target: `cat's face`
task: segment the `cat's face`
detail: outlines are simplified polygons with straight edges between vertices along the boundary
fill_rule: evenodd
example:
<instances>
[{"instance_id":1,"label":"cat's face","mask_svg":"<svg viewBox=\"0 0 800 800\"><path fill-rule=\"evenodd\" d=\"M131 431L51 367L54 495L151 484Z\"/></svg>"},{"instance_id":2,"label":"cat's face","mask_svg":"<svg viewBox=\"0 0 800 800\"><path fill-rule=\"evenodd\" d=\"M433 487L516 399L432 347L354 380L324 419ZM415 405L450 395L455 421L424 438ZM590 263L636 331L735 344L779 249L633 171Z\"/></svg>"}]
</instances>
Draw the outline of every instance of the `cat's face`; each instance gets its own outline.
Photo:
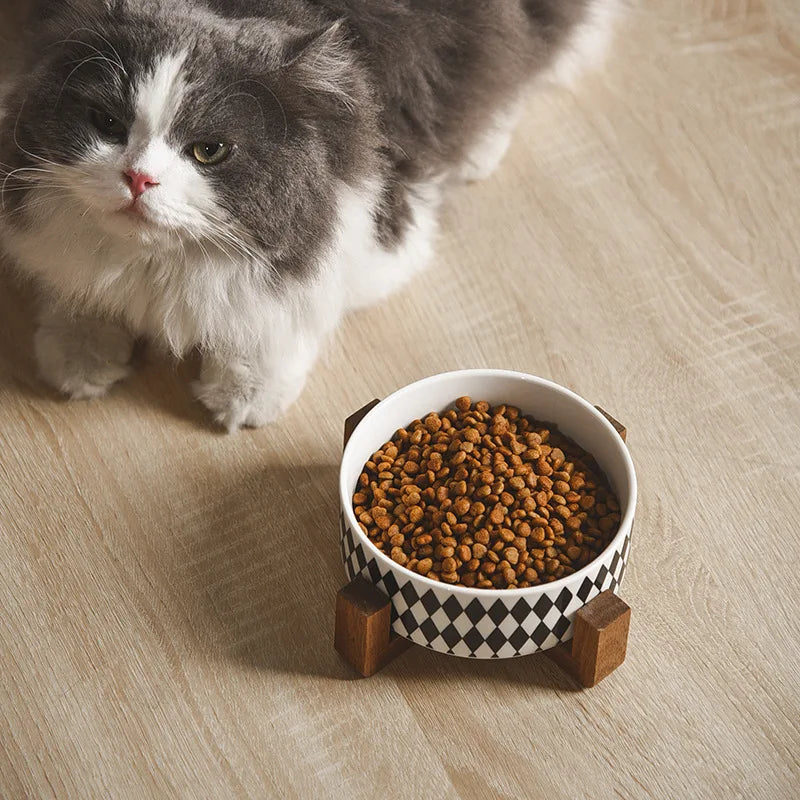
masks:
<instances>
[{"instance_id":1,"label":"cat's face","mask_svg":"<svg viewBox=\"0 0 800 800\"><path fill-rule=\"evenodd\" d=\"M200 107L191 101L192 85L187 73L187 50L154 54L147 64L127 66L112 53L85 65L68 63L76 72L67 78L57 102L61 114L63 143L51 142L47 152L62 164L55 169L71 195L109 231L149 240L169 239L172 234L207 238L228 218L224 204L225 190L246 191L231 164L222 163L231 159L248 159L247 125L232 119L221 109L215 108L213 99L204 105L207 113L193 116L190 109ZM244 121L252 109L236 108ZM101 57L90 52L83 59Z\"/></svg>"},{"instance_id":2,"label":"cat's face","mask_svg":"<svg viewBox=\"0 0 800 800\"><path fill-rule=\"evenodd\" d=\"M22 169L11 178L3 201L25 208L25 186L40 185L39 192L75 209L76 224L95 224L107 234L128 238L141 247L181 247L198 240L229 251L241 251L244 241L279 258L283 251L296 251L299 230L306 234L310 244L321 241L331 222L332 185L331 150L319 134L314 114L326 113L308 73L298 69L301 60L289 52L285 34L266 24L256 37L238 23L220 20L204 12L189 17L158 12L149 16L119 13L61 26L19 98L15 117L6 119L2 160ZM337 106L336 114L353 114L329 94L326 101Z\"/></svg>"}]
</instances>

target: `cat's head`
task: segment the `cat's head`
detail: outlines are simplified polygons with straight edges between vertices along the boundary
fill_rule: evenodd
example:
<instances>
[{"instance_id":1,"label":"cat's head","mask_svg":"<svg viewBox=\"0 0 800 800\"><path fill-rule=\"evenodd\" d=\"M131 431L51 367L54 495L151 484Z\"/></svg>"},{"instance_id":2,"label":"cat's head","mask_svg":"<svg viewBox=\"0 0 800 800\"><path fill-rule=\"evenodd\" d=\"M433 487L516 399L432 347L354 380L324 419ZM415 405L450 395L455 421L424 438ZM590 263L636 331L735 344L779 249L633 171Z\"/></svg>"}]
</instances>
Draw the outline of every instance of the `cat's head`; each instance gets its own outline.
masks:
<instances>
[{"instance_id":1,"label":"cat's head","mask_svg":"<svg viewBox=\"0 0 800 800\"><path fill-rule=\"evenodd\" d=\"M349 180L368 167L364 154L370 152L371 104L337 25L320 28L318 19L295 26L253 18L224 19L198 3L151 0L61 0L43 25L28 72L10 105L2 136L2 158L8 171L19 169L6 180L3 202L6 211L25 210L29 188L36 185L40 194L74 209L75 224L96 224L105 234L130 238L135 246L157 248L198 241L235 252L243 243L300 272L312 249L321 245L331 229L337 180ZM27 202L35 222L37 199Z\"/></svg>"}]
</instances>

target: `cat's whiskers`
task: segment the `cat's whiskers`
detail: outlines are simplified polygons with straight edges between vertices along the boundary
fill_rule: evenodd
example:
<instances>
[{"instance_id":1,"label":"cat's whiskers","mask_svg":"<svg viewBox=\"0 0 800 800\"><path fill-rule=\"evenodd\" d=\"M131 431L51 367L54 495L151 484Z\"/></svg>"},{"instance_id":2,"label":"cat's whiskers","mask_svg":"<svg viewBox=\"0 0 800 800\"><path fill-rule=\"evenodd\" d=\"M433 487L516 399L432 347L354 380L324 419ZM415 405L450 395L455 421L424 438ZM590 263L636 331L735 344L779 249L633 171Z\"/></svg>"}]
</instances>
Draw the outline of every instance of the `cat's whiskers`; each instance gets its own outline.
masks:
<instances>
[{"instance_id":1,"label":"cat's whiskers","mask_svg":"<svg viewBox=\"0 0 800 800\"><path fill-rule=\"evenodd\" d=\"M209 239L230 258L237 256L244 257L248 265L258 264L264 261L263 256L252 251L233 238L220 233L212 233Z\"/></svg>"},{"instance_id":2,"label":"cat's whiskers","mask_svg":"<svg viewBox=\"0 0 800 800\"><path fill-rule=\"evenodd\" d=\"M222 218L208 211L201 212L205 220L213 223L217 223L220 227L232 236L236 236L238 242L246 236L239 231L231 220ZM264 244L269 247L274 247L273 243L265 242Z\"/></svg>"},{"instance_id":3,"label":"cat's whiskers","mask_svg":"<svg viewBox=\"0 0 800 800\"><path fill-rule=\"evenodd\" d=\"M19 167L4 172L4 174L9 175L13 174L20 171L27 171L44 172L51 173L54 171L38 167ZM12 165L6 165L0 162L0 167L9 167Z\"/></svg>"},{"instance_id":4,"label":"cat's whiskers","mask_svg":"<svg viewBox=\"0 0 800 800\"><path fill-rule=\"evenodd\" d=\"M255 253L249 252L245 246L226 231L207 220L207 229L203 231L203 236L229 257L231 257L231 251L223 245L226 243L233 248L233 254L251 260L258 257Z\"/></svg>"},{"instance_id":5,"label":"cat's whiskers","mask_svg":"<svg viewBox=\"0 0 800 800\"><path fill-rule=\"evenodd\" d=\"M186 248L183 239L179 234L175 234L174 238L175 238L180 248L181 252L181 257L185 264L187 259ZM172 235L173 231L170 231L170 235Z\"/></svg>"},{"instance_id":6,"label":"cat's whiskers","mask_svg":"<svg viewBox=\"0 0 800 800\"><path fill-rule=\"evenodd\" d=\"M233 261L236 253L229 250L224 244L212 237L208 237L209 242L213 244L225 257Z\"/></svg>"},{"instance_id":7,"label":"cat's whiskers","mask_svg":"<svg viewBox=\"0 0 800 800\"><path fill-rule=\"evenodd\" d=\"M220 226L216 225L209 220L211 231L209 238L224 241L228 243L242 256L255 262L259 262L264 260L264 256L256 251L230 231Z\"/></svg>"},{"instance_id":8,"label":"cat's whiskers","mask_svg":"<svg viewBox=\"0 0 800 800\"><path fill-rule=\"evenodd\" d=\"M100 49L85 40L71 38L76 34L82 32L90 33L105 43L113 53L117 60L114 62L127 77L128 75L119 52L107 38L98 32L90 28L84 27L79 27L70 32L68 38L55 42L53 46L57 46L63 44L78 44L86 47L92 50L98 55L104 55Z\"/></svg>"},{"instance_id":9,"label":"cat's whiskers","mask_svg":"<svg viewBox=\"0 0 800 800\"><path fill-rule=\"evenodd\" d=\"M18 214L24 211L48 206L54 200L69 197L69 191L55 192L52 191L45 194L40 195L14 209L13 213Z\"/></svg>"},{"instance_id":10,"label":"cat's whiskers","mask_svg":"<svg viewBox=\"0 0 800 800\"><path fill-rule=\"evenodd\" d=\"M206 260L207 265L211 265L211 259L210 255L202 243L200 237L193 232L187 228L186 232L195 243L204 255Z\"/></svg>"},{"instance_id":11,"label":"cat's whiskers","mask_svg":"<svg viewBox=\"0 0 800 800\"><path fill-rule=\"evenodd\" d=\"M249 248L246 242L222 220L208 216L205 216L205 224L217 235L226 238L244 252L248 250Z\"/></svg>"},{"instance_id":12,"label":"cat's whiskers","mask_svg":"<svg viewBox=\"0 0 800 800\"><path fill-rule=\"evenodd\" d=\"M37 188L48 189L59 188L68 189L65 185L60 183L46 184L37 183L36 186L32 185L15 187L4 190L6 194L21 192L30 192Z\"/></svg>"},{"instance_id":13,"label":"cat's whiskers","mask_svg":"<svg viewBox=\"0 0 800 800\"><path fill-rule=\"evenodd\" d=\"M266 254L257 252L237 238L231 239L229 235L223 240L231 243L234 248L234 251L245 257L245 265L249 268L250 278L256 280L264 276L265 269L271 280L280 280L280 276L278 270L272 260L266 256ZM221 247L221 244L218 240L216 245Z\"/></svg>"},{"instance_id":14,"label":"cat's whiskers","mask_svg":"<svg viewBox=\"0 0 800 800\"><path fill-rule=\"evenodd\" d=\"M104 245L108 239L108 235L103 235L98 242L97 246L92 250L92 255L96 255Z\"/></svg>"},{"instance_id":15,"label":"cat's whiskers","mask_svg":"<svg viewBox=\"0 0 800 800\"><path fill-rule=\"evenodd\" d=\"M60 88L54 104L55 107L58 107L65 88L74 74L80 69L88 63L101 62L106 62L120 69L119 65L111 59L102 55L91 55L81 60L70 72L62 84Z\"/></svg>"},{"instance_id":16,"label":"cat's whiskers","mask_svg":"<svg viewBox=\"0 0 800 800\"><path fill-rule=\"evenodd\" d=\"M55 176L55 172L51 169L47 169L31 167L22 167L11 171L6 174L0 191L0 207L5 208L5 197L8 181L15 175L25 172L31 172ZM15 179L20 183L26 182L30 185L15 187L7 191L13 191L28 190L32 188L32 185L42 185L36 175L30 176L21 175Z\"/></svg>"}]
</instances>

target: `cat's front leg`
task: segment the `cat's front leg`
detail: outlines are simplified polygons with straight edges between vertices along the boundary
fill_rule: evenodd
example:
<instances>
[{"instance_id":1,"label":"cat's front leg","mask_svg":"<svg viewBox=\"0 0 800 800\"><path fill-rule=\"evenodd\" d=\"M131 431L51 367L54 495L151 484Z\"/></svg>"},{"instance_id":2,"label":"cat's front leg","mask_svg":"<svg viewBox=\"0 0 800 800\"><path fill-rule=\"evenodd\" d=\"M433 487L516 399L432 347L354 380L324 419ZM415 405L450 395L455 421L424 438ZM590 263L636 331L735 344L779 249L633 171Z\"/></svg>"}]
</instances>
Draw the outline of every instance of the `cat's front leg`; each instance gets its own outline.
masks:
<instances>
[{"instance_id":1,"label":"cat's front leg","mask_svg":"<svg viewBox=\"0 0 800 800\"><path fill-rule=\"evenodd\" d=\"M274 343L265 343L248 353L235 353L224 351L209 351L204 354L200 378L194 385L195 396L211 411L215 420L232 433L243 427L257 428L274 421L286 412L302 391L307 375L317 356L319 342L311 335L303 335L291 342L283 342L279 349Z\"/></svg>"},{"instance_id":2,"label":"cat's front leg","mask_svg":"<svg viewBox=\"0 0 800 800\"><path fill-rule=\"evenodd\" d=\"M126 377L131 369L130 363L134 345L134 337L119 325L90 315L72 314L52 303L41 306L34 341L34 348L40 374L47 383L73 399L83 399L101 396L115 383Z\"/></svg>"}]
</instances>

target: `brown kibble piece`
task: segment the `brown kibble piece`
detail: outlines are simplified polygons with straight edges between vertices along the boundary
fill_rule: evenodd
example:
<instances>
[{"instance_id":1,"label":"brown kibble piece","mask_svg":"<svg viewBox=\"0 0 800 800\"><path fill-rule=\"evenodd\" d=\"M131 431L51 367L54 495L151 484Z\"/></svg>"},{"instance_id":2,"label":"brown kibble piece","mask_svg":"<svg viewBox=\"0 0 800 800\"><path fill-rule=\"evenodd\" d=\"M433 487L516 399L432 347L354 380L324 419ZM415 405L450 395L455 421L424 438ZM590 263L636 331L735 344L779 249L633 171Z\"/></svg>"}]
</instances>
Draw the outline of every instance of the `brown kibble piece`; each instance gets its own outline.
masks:
<instances>
[{"instance_id":1,"label":"brown kibble piece","mask_svg":"<svg viewBox=\"0 0 800 800\"><path fill-rule=\"evenodd\" d=\"M391 558L396 562L402 565L406 564L408 558L401 547L393 547L390 554Z\"/></svg>"},{"instance_id":2,"label":"brown kibble piece","mask_svg":"<svg viewBox=\"0 0 800 800\"><path fill-rule=\"evenodd\" d=\"M490 432L492 436L501 436L507 432L509 427L507 419L503 416L499 414L495 414L492 418Z\"/></svg>"},{"instance_id":3,"label":"brown kibble piece","mask_svg":"<svg viewBox=\"0 0 800 800\"><path fill-rule=\"evenodd\" d=\"M487 529L481 529L476 531L474 535L474 540L478 543L488 546L490 542L490 535Z\"/></svg>"},{"instance_id":4,"label":"brown kibble piece","mask_svg":"<svg viewBox=\"0 0 800 800\"><path fill-rule=\"evenodd\" d=\"M471 548L473 557L478 559L482 559L486 555L487 551L486 545L479 542L475 542Z\"/></svg>"},{"instance_id":5,"label":"brown kibble piece","mask_svg":"<svg viewBox=\"0 0 800 800\"><path fill-rule=\"evenodd\" d=\"M491 522L496 525L502 524L504 520L506 511L505 507L498 503L492 510L489 517Z\"/></svg>"},{"instance_id":6,"label":"brown kibble piece","mask_svg":"<svg viewBox=\"0 0 800 800\"><path fill-rule=\"evenodd\" d=\"M430 570L432 569L433 563L432 559L428 558L425 558L418 561L416 566L417 572L423 575L427 575Z\"/></svg>"},{"instance_id":7,"label":"brown kibble piece","mask_svg":"<svg viewBox=\"0 0 800 800\"><path fill-rule=\"evenodd\" d=\"M448 557L443 559L441 568L443 572L452 573L456 571L457 567L456 560L452 557Z\"/></svg>"},{"instance_id":8,"label":"brown kibble piece","mask_svg":"<svg viewBox=\"0 0 800 800\"><path fill-rule=\"evenodd\" d=\"M455 512L458 516L462 516L466 514L470 511L471 504L468 498L462 496L457 498L453 505Z\"/></svg>"},{"instance_id":9,"label":"brown kibble piece","mask_svg":"<svg viewBox=\"0 0 800 800\"><path fill-rule=\"evenodd\" d=\"M577 516L572 516L566 520L564 524L567 529L573 531L577 531L581 526L581 519Z\"/></svg>"},{"instance_id":10,"label":"brown kibble piece","mask_svg":"<svg viewBox=\"0 0 800 800\"><path fill-rule=\"evenodd\" d=\"M546 477L553 474L553 468L544 456L541 456L536 463L536 470L539 475Z\"/></svg>"},{"instance_id":11,"label":"brown kibble piece","mask_svg":"<svg viewBox=\"0 0 800 800\"><path fill-rule=\"evenodd\" d=\"M432 434L438 432L442 426L442 422L437 413L431 413L425 418L424 423L427 430Z\"/></svg>"}]
</instances>

